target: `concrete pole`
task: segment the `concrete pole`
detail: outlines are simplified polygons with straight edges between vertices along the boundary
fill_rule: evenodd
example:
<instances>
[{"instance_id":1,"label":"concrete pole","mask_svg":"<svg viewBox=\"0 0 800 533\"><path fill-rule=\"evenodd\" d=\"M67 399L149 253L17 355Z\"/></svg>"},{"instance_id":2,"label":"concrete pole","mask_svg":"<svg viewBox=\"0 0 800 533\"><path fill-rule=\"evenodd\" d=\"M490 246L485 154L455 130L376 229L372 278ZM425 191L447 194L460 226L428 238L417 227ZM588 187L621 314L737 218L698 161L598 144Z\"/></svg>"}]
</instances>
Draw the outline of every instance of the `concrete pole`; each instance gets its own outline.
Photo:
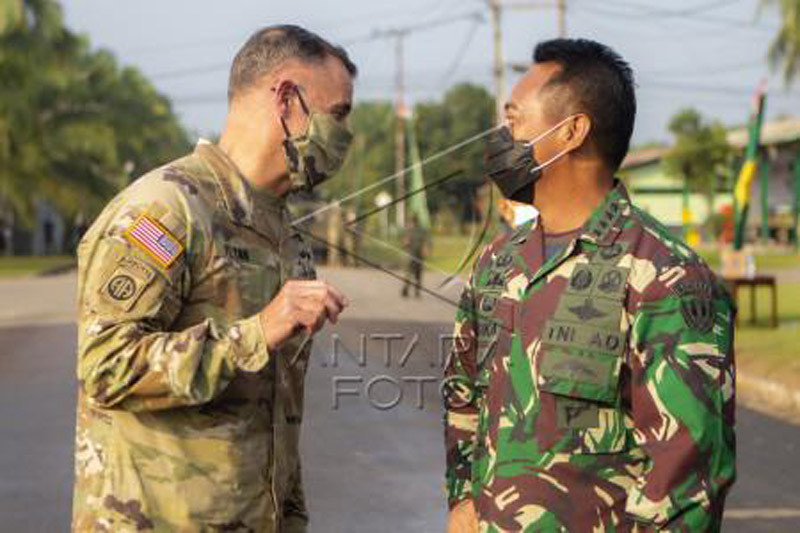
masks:
<instances>
[{"instance_id":1,"label":"concrete pole","mask_svg":"<svg viewBox=\"0 0 800 533\"><path fill-rule=\"evenodd\" d=\"M771 169L771 163L769 154L765 152L762 161L760 176L761 216L762 222L761 239L764 244L768 244L769 240L769 181Z\"/></svg>"},{"instance_id":2,"label":"concrete pole","mask_svg":"<svg viewBox=\"0 0 800 533\"><path fill-rule=\"evenodd\" d=\"M795 186L794 218L795 242L795 246L796 250L800 250L800 148L799 146L794 162Z\"/></svg>"},{"instance_id":3,"label":"concrete pole","mask_svg":"<svg viewBox=\"0 0 800 533\"><path fill-rule=\"evenodd\" d=\"M495 111L496 115L495 118L497 125L503 121L506 92L505 66L503 58L502 45L502 22L501 18L502 14L501 0L489 0L489 5L493 30L494 58L493 71L493 75L495 90L495 102L496 106Z\"/></svg>"},{"instance_id":4,"label":"concrete pole","mask_svg":"<svg viewBox=\"0 0 800 533\"><path fill-rule=\"evenodd\" d=\"M403 171L406 165L405 156L406 150L405 143L404 112L405 114L404 93L404 44L403 40L407 33L400 31L399 30L396 34L396 102L397 112L396 147L396 172L399 173ZM401 229L405 227L405 202L401 201L396 204L396 225ZM406 189L406 174L400 174L397 178L397 198L404 197Z\"/></svg>"},{"instance_id":5,"label":"concrete pole","mask_svg":"<svg viewBox=\"0 0 800 533\"><path fill-rule=\"evenodd\" d=\"M566 0L555 0L557 1L558 27L558 33L560 38L566 38L567 34L566 23Z\"/></svg>"}]
</instances>

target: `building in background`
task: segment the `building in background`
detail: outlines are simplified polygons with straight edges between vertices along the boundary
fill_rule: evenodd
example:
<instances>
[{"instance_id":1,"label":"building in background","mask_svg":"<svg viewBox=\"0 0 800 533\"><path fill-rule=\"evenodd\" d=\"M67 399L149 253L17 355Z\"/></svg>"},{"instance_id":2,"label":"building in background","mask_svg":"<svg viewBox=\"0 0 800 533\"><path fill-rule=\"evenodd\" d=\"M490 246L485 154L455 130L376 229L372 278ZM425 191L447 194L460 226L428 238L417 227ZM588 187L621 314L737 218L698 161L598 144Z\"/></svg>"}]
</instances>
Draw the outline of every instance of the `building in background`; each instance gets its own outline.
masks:
<instances>
[{"instance_id":1,"label":"building in background","mask_svg":"<svg viewBox=\"0 0 800 533\"><path fill-rule=\"evenodd\" d=\"M798 211L800 207L800 118L786 117L763 123L761 137L762 153L760 170L752 185L752 201L748 221L748 240L764 239L765 234L770 241L784 244L797 243ZM667 145L632 151L624 161L620 174L628 186L635 203L667 225L672 230L679 234L683 231L683 209L684 181L681 176L666 175L661 160L671 148ZM703 224L710 215L705 197L702 193L688 193L688 203L694 224ZM725 207L733 204L732 183L721 183L713 204L714 213L720 213ZM743 151L747 143L748 135L747 129L743 127L730 130L726 138L737 151Z\"/></svg>"}]
</instances>

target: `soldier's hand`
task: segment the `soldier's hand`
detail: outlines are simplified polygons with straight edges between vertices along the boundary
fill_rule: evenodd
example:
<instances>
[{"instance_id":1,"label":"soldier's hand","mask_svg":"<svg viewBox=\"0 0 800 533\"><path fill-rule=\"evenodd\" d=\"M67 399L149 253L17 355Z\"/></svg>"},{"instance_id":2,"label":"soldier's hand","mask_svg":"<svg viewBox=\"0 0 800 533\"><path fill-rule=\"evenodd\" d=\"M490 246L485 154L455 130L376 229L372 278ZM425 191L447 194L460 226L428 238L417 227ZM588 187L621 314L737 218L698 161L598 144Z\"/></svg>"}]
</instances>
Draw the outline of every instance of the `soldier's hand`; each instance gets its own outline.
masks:
<instances>
[{"instance_id":1,"label":"soldier's hand","mask_svg":"<svg viewBox=\"0 0 800 533\"><path fill-rule=\"evenodd\" d=\"M297 331L303 329L312 335L323 326L326 319L333 323L337 322L338 316L348 303L346 297L326 282L319 280L291 280L286 282L277 295L261 312L260 317L263 331L269 349L277 348Z\"/></svg>"},{"instance_id":2,"label":"soldier's hand","mask_svg":"<svg viewBox=\"0 0 800 533\"><path fill-rule=\"evenodd\" d=\"M449 513L446 533L478 533L478 518L472 500L465 500L453 508Z\"/></svg>"}]
</instances>

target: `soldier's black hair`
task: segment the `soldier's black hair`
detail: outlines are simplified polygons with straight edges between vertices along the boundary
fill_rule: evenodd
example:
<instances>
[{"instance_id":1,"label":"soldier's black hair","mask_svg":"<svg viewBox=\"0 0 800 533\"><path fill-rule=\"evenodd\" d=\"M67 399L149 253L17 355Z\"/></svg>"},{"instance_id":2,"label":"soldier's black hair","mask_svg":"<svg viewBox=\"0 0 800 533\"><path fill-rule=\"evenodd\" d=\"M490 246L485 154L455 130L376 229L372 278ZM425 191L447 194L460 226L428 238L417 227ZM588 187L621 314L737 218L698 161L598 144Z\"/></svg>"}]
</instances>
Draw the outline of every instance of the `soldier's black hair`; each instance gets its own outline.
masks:
<instances>
[{"instance_id":1,"label":"soldier's black hair","mask_svg":"<svg viewBox=\"0 0 800 533\"><path fill-rule=\"evenodd\" d=\"M559 98L568 109L563 110L569 113L583 112L590 116L592 121L592 130L589 137L605 162L614 172L618 169L628 151L633 131L636 111L635 83L632 68L619 54L606 45L587 39L554 39L539 43L532 54L534 63L554 62L562 68L549 81L545 89L556 88L565 96Z\"/></svg>"},{"instance_id":2,"label":"soldier's black hair","mask_svg":"<svg viewBox=\"0 0 800 533\"><path fill-rule=\"evenodd\" d=\"M320 63L330 56L340 59L351 77L357 76L357 68L343 47L332 44L313 32L295 25L276 25L263 28L254 33L237 53L231 67L228 88L228 101L232 101L238 92L256 83L261 77L274 69L287 60L295 58L310 63Z\"/></svg>"}]
</instances>

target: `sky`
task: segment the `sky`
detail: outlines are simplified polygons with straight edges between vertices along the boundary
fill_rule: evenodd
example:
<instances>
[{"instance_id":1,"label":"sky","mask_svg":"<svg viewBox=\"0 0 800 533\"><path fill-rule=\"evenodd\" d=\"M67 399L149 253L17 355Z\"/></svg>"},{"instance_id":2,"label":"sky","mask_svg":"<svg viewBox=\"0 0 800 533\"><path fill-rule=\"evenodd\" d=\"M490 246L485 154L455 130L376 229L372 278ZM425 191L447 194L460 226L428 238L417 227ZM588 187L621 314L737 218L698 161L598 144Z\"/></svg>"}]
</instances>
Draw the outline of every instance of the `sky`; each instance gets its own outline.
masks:
<instances>
[{"instance_id":1,"label":"sky","mask_svg":"<svg viewBox=\"0 0 800 533\"><path fill-rule=\"evenodd\" d=\"M227 69L234 55L250 34L263 26L281 23L299 24L348 49L360 70L355 93L356 100L394 99L395 45L392 39L374 37L375 32L418 26L405 41L406 94L410 103L441 98L447 88L460 81L481 84L492 90L492 32L486 0L298 0L277 2L269 0L135 0L62 0L67 26L89 36L93 46L111 50L122 64L139 67L172 102L184 125L197 135L209 135L221 130L226 111ZM800 79L787 91L778 72L772 75L765 56L779 23L775 9L758 12L759 0L567 0L567 36L592 38L609 45L631 63L637 79L638 112L633 144L670 140L667 125L670 117L681 108L694 105L706 117L732 126L746 122L754 89L762 78L769 77L768 118L784 114L800 115ZM509 6L502 13L504 61L529 64L535 43L557 36L557 15L549 0L501 0ZM508 88L520 76L509 71Z\"/></svg>"}]
</instances>

